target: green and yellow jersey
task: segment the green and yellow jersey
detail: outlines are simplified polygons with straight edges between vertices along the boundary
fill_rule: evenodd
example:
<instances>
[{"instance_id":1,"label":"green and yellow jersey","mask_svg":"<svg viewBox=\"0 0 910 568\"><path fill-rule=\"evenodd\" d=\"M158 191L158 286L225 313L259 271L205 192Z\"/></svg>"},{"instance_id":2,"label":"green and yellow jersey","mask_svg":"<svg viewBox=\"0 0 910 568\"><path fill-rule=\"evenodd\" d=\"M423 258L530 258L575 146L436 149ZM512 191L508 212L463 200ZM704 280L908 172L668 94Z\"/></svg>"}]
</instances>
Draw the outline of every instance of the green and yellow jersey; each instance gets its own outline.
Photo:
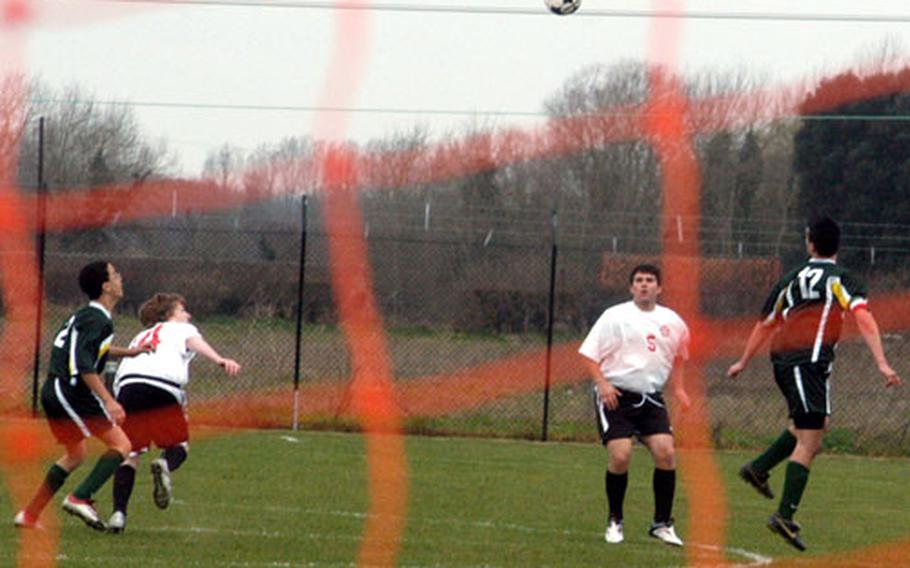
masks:
<instances>
[{"instance_id":1,"label":"green and yellow jersey","mask_svg":"<svg viewBox=\"0 0 910 568\"><path fill-rule=\"evenodd\" d=\"M79 375L86 373L102 374L113 337L113 324L110 313L100 303L92 302L78 310L66 321L56 335L52 349L48 372L48 377L58 377L70 387L88 394L89 390Z\"/></svg>"},{"instance_id":2,"label":"green and yellow jersey","mask_svg":"<svg viewBox=\"0 0 910 568\"><path fill-rule=\"evenodd\" d=\"M775 364L798 365L808 363L831 363L835 356L834 349L840 336L844 315L847 311L867 308L867 290L865 284L845 268L840 266L832 259L812 258L799 267L784 275L772 290L763 307L762 316L766 325L780 325L771 342L771 359Z\"/></svg>"}]
</instances>

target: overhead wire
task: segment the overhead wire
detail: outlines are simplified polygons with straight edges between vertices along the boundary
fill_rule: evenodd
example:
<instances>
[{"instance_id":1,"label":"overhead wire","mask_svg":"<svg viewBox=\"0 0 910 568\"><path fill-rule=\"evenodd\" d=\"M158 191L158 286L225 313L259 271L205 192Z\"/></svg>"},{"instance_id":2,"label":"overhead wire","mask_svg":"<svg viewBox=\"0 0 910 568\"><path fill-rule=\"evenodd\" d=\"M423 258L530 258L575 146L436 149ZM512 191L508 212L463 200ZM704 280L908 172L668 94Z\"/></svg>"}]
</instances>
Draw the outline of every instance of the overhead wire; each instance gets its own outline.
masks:
<instances>
[{"instance_id":1,"label":"overhead wire","mask_svg":"<svg viewBox=\"0 0 910 568\"><path fill-rule=\"evenodd\" d=\"M340 2L308 0L96 0L94 1L128 4L156 4L237 7L249 7L351 11L400 12L404 13L489 14L524 15L554 17L545 10L540 8L494 5L437 5L425 3ZM810 13L698 10L673 11L665 10L597 9L587 6L573 14L572 18L648 18L696 20L721 20L819 22L910 23L910 14Z\"/></svg>"}]
</instances>

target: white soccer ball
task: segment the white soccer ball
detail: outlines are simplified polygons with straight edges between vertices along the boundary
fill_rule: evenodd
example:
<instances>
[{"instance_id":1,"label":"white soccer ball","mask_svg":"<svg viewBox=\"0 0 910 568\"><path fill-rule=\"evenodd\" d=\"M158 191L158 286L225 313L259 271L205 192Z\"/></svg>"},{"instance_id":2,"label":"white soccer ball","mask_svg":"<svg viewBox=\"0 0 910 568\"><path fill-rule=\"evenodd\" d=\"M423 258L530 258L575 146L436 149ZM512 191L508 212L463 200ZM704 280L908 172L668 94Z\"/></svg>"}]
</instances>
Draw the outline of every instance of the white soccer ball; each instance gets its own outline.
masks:
<instances>
[{"instance_id":1,"label":"white soccer ball","mask_svg":"<svg viewBox=\"0 0 910 568\"><path fill-rule=\"evenodd\" d=\"M546 7L552 12L558 15L568 15L577 11L581 4L581 0L544 0Z\"/></svg>"}]
</instances>

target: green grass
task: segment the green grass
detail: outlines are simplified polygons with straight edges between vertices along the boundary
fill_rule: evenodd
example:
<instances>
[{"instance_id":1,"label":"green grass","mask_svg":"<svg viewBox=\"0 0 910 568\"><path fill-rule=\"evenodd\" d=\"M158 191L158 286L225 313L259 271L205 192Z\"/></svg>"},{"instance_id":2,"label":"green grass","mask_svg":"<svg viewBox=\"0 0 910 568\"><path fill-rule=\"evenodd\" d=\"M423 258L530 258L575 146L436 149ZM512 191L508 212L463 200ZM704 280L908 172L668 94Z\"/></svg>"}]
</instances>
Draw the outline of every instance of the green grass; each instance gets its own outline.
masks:
<instances>
[{"instance_id":1,"label":"green grass","mask_svg":"<svg viewBox=\"0 0 910 568\"><path fill-rule=\"evenodd\" d=\"M189 461L175 475L175 503L166 511L158 511L151 502L151 486L145 463L137 484L126 533L117 536L92 532L71 518L63 519L60 566L349 566L356 561L367 505L363 436L355 434L265 431L246 432L194 442ZM410 479L409 512L400 560L400 566L678 566L686 563L685 551L662 545L645 536L652 508L650 457L641 448L635 451L626 506L626 543L615 547L602 542L605 509L602 485L606 452L597 445L410 436L406 441ZM799 516L811 554L835 553L906 536L910 510L906 505L906 461L823 455L818 460ZM751 562L734 548L775 559L798 554L762 526L775 504L758 496L735 477L736 468L749 456L739 451L716 454L722 475L730 511L727 548L728 559L743 564ZM10 522L0 529L0 566L13 566L17 540ZM684 539L690 532L685 491L679 490L675 512L679 532ZM14 510L6 495L0 495L0 513L10 520ZM109 485L98 496L100 512L110 511ZM778 493L782 477L779 471L772 476L772 485ZM87 464L75 476L81 479L87 472Z\"/></svg>"}]
</instances>

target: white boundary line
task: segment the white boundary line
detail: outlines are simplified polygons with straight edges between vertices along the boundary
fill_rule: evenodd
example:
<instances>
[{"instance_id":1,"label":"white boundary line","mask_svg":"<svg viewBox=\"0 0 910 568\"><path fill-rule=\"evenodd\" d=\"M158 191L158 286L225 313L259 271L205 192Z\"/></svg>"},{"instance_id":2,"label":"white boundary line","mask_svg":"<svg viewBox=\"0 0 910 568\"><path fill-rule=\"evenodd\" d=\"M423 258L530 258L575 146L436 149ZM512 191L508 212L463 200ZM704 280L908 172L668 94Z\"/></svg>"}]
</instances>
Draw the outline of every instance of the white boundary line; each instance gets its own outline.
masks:
<instances>
[{"instance_id":1,"label":"white boundary line","mask_svg":"<svg viewBox=\"0 0 910 568\"><path fill-rule=\"evenodd\" d=\"M587 534L579 531L534 527L511 523L504 523L492 521L464 521L456 519L439 519L424 517L407 516L408 525L428 524L435 525L453 525L485 529L514 531L532 534L540 534L573 535L577 536ZM251 509L312 515L320 515L364 519L368 517L367 513L356 511L309 509L293 507L231 505L222 503L206 505L213 508ZM713 545L688 542L686 546L715 551L723 551L746 559L748 563L732 565L745 567L770 565L774 559L756 552L737 547L720 547ZM228 532L232 534L281 538L283 533L260 531L241 531L197 528L183 529L171 527L150 530L172 531L193 530L200 532ZM349 537L312 533L295 533L294 537L301 537L313 539L361 539L361 534Z\"/></svg>"}]
</instances>

